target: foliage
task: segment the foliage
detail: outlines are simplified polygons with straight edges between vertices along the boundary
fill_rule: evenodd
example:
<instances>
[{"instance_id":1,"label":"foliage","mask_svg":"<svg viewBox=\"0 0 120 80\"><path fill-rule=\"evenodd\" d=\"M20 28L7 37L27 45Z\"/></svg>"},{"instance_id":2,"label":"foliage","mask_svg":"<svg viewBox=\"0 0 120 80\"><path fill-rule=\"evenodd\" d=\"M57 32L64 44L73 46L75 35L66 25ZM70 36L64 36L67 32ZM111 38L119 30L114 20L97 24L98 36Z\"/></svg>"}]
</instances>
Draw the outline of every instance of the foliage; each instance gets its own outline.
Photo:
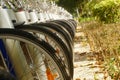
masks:
<instances>
[{"instance_id":1,"label":"foliage","mask_svg":"<svg viewBox=\"0 0 120 80\"><path fill-rule=\"evenodd\" d=\"M60 6L61 6L67 10L71 13L72 13L74 17L79 17L77 18L81 23L81 21L86 20L87 20L92 17L92 20L95 15L95 18L105 23L118 22L120 21L120 0L51 0L54 1ZM83 19L84 18L86 19Z\"/></svg>"},{"instance_id":2,"label":"foliage","mask_svg":"<svg viewBox=\"0 0 120 80\"><path fill-rule=\"evenodd\" d=\"M86 22L84 21L89 21L94 19L92 11L96 3L100 2L102 0L85 0L81 2L80 2L78 6L77 6L79 13L78 18L79 22L84 22L82 21Z\"/></svg>"},{"instance_id":3,"label":"foliage","mask_svg":"<svg viewBox=\"0 0 120 80\"><path fill-rule=\"evenodd\" d=\"M80 9L81 7L80 11L81 9L80 13L81 11L81 17L91 17L92 15L92 10L95 4L99 2L101 0L87 0L89 1L85 1L80 4Z\"/></svg>"},{"instance_id":4,"label":"foliage","mask_svg":"<svg viewBox=\"0 0 120 80\"><path fill-rule=\"evenodd\" d=\"M61 0L57 1L57 3L58 5L63 7L70 12L73 13L75 12L75 9L77 5L76 0Z\"/></svg>"},{"instance_id":5,"label":"foliage","mask_svg":"<svg viewBox=\"0 0 120 80\"><path fill-rule=\"evenodd\" d=\"M94 20L94 17L78 17L78 20L80 23L92 21Z\"/></svg>"},{"instance_id":6,"label":"foliage","mask_svg":"<svg viewBox=\"0 0 120 80\"><path fill-rule=\"evenodd\" d=\"M88 39L88 41L93 52L98 52L102 54L105 65L105 69L106 68L108 72L112 79L113 78L115 80L119 80L120 78L120 30L119 32L120 28L120 23L114 24L103 24L93 21L95 22L91 21L93 22L88 22L83 24L83 30L86 34Z\"/></svg>"},{"instance_id":7,"label":"foliage","mask_svg":"<svg viewBox=\"0 0 120 80\"><path fill-rule=\"evenodd\" d=\"M60 6L61 6L67 10L71 13L75 15L76 17L77 13L76 13L78 9L79 14L80 13L81 13L84 6L89 0L52 0L50 1L54 1Z\"/></svg>"},{"instance_id":8,"label":"foliage","mask_svg":"<svg viewBox=\"0 0 120 80\"><path fill-rule=\"evenodd\" d=\"M120 0L104 0L94 6L93 13L94 17L95 15L97 19L105 23L112 23L120 21Z\"/></svg>"}]
</instances>

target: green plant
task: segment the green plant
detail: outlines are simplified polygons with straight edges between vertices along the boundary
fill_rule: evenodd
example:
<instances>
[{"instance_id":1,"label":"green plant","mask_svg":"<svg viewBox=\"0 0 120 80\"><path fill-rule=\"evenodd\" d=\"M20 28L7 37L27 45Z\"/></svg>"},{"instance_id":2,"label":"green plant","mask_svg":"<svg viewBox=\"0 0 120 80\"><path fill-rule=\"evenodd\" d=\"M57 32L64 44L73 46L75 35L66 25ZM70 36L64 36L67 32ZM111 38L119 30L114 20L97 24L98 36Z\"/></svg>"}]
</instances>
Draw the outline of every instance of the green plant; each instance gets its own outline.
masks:
<instances>
[{"instance_id":1,"label":"green plant","mask_svg":"<svg viewBox=\"0 0 120 80\"><path fill-rule=\"evenodd\" d=\"M87 22L95 20L94 19L94 17L85 17L87 18L82 17L78 17L78 21L81 22Z\"/></svg>"},{"instance_id":2,"label":"green plant","mask_svg":"<svg viewBox=\"0 0 120 80\"><path fill-rule=\"evenodd\" d=\"M104 22L105 23L112 23L119 22L120 20L120 0L104 0L94 6L93 10L93 14L96 18L97 19L100 21Z\"/></svg>"}]
</instances>

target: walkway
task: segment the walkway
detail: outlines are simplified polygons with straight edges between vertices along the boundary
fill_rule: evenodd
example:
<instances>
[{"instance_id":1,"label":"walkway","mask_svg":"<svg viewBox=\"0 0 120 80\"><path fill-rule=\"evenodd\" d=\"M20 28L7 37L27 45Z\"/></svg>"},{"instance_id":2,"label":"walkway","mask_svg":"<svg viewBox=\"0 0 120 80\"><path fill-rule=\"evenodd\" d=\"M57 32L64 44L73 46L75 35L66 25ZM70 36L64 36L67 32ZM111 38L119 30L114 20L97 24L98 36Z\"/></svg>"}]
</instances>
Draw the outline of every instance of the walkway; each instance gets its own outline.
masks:
<instances>
[{"instance_id":1,"label":"walkway","mask_svg":"<svg viewBox=\"0 0 120 80\"><path fill-rule=\"evenodd\" d=\"M103 63L101 63L96 60L97 56L97 54L92 54L94 53L90 52L90 48L89 44L88 44L84 34L81 30L81 27L77 27L77 30L75 38L74 49L74 80L111 80L106 71L104 71L104 66L101 64Z\"/></svg>"}]
</instances>

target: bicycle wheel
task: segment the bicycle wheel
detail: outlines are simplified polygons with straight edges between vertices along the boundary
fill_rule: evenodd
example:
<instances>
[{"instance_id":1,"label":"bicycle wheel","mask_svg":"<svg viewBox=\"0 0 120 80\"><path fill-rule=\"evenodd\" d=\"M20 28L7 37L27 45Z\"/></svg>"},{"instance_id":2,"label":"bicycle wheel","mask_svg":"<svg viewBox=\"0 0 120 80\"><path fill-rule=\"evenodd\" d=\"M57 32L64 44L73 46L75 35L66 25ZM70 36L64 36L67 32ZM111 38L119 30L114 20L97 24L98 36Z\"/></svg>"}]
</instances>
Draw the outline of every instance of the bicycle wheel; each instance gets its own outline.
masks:
<instances>
[{"instance_id":1,"label":"bicycle wheel","mask_svg":"<svg viewBox=\"0 0 120 80\"><path fill-rule=\"evenodd\" d=\"M71 36L73 40L74 37L74 32L72 28L67 24L65 24L67 23L61 20L55 20L50 22L54 22L62 26L67 30L68 30L68 31Z\"/></svg>"},{"instance_id":2,"label":"bicycle wheel","mask_svg":"<svg viewBox=\"0 0 120 80\"><path fill-rule=\"evenodd\" d=\"M61 22L65 24L66 24L67 27L68 25L73 32L75 35L75 27L71 21L62 19L63 20L55 20Z\"/></svg>"},{"instance_id":3,"label":"bicycle wheel","mask_svg":"<svg viewBox=\"0 0 120 80\"><path fill-rule=\"evenodd\" d=\"M73 76L73 62L71 54L72 56L72 54L63 42L57 35L53 33L49 30L45 28L42 26L36 26L25 25L21 26L15 28L18 29L19 29L34 33L36 37L37 36L39 39L40 37L50 44L56 51L56 56L57 54L59 59L60 57L64 62L66 66L66 68L68 68L70 72L71 76ZM41 36L42 34L42 37Z\"/></svg>"},{"instance_id":4,"label":"bicycle wheel","mask_svg":"<svg viewBox=\"0 0 120 80\"><path fill-rule=\"evenodd\" d=\"M72 38L70 38L70 36L62 29L60 25L50 22L51 23L46 22L48 23L42 23L34 24L32 25L42 26L48 29L49 29L57 34L64 42L69 49L69 51L70 49L72 53L73 51L72 52L73 47L72 42Z\"/></svg>"},{"instance_id":5,"label":"bicycle wheel","mask_svg":"<svg viewBox=\"0 0 120 80\"><path fill-rule=\"evenodd\" d=\"M77 23L74 19L70 19L67 21L70 21L74 26L76 30L77 24Z\"/></svg>"},{"instance_id":6,"label":"bicycle wheel","mask_svg":"<svg viewBox=\"0 0 120 80\"><path fill-rule=\"evenodd\" d=\"M12 60L14 65L13 67L16 69L16 66L19 67L21 65L23 66L19 68L20 70L19 71L21 70L22 74L21 75L17 75L17 77L21 80L34 80L32 79L40 80L39 76L40 77L44 78L41 80L51 80L48 78L53 78L53 80L71 80L69 72L66 70L64 65L61 59L58 59L56 55L55 56L55 51L50 45L45 42L46 41L36 39L35 37L28 33L24 31L12 29L0 29L0 38L4 40L5 43L6 41L11 39L13 40L9 42L15 42L13 43L15 44L9 43L9 45L11 44L14 46L10 47L9 48L13 49L13 47L15 48L18 47L19 49L19 51L23 49L24 49L23 52L24 52L24 56L20 55L21 54L23 53L18 54L16 53L13 55L18 55ZM19 66L17 66L18 64L17 62L16 64L13 62L19 60L21 56L22 56L22 61L19 61ZM42 71L42 75L40 72L41 64L46 70L41 70ZM23 46L21 49L18 45L16 47L15 45L16 43ZM25 46L26 44L27 48L25 49L24 45ZM11 50L11 51L15 51L16 50ZM53 77L52 73L53 74L55 75ZM28 51L26 51L27 49L28 47ZM30 53L28 56L29 51ZM15 72L18 74L20 73ZM41 56L42 58L42 59L40 58ZM11 55L13 56L12 53ZM8 49L8 45L7 47ZM27 57L26 55L27 53ZM21 62L22 64L20 64ZM51 72L52 74L50 74ZM17 40L19 41L16 41ZM30 56L32 57L29 57ZM15 59L17 60L14 60ZM44 64L46 65L43 65ZM21 69L22 68L22 71Z\"/></svg>"},{"instance_id":7,"label":"bicycle wheel","mask_svg":"<svg viewBox=\"0 0 120 80\"><path fill-rule=\"evenodd\" d=\"M63 33L66 33L68 37L68 38L70 41L71 43L73 41L71 35L67 29L63 26L59 24L52 21L49 21L44 24L49 24L49 25L58 27L63 31L65 32ZM41 23L40 22L40 24L41 24Z\"/></svg>"}]
</instances>

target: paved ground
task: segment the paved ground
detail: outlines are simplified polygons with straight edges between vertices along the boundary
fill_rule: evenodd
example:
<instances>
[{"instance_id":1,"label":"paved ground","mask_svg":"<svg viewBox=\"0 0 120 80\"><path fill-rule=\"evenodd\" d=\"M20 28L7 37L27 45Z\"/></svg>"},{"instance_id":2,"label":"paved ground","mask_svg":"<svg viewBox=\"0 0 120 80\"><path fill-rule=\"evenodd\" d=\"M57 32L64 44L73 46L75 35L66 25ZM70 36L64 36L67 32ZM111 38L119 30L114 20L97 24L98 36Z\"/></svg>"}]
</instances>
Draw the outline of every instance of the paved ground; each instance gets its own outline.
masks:
<instances>
[{"instance_id":1,"label":"paved ground","mask_svg":"<svg viewBox=\"0 0 120 80\"><path fill-rule=\"evenodd\" d=\"M104 66L97 61L96 62L96 58L95 56L91 51L90 53L90 48L89 44L88 44L84 34L81 30L80 31L81 27L79 27L78 26L77 31L75 38L74 49L74 80L111 80L106 71L104 71Z\"/></svg>"}]
</instances>

